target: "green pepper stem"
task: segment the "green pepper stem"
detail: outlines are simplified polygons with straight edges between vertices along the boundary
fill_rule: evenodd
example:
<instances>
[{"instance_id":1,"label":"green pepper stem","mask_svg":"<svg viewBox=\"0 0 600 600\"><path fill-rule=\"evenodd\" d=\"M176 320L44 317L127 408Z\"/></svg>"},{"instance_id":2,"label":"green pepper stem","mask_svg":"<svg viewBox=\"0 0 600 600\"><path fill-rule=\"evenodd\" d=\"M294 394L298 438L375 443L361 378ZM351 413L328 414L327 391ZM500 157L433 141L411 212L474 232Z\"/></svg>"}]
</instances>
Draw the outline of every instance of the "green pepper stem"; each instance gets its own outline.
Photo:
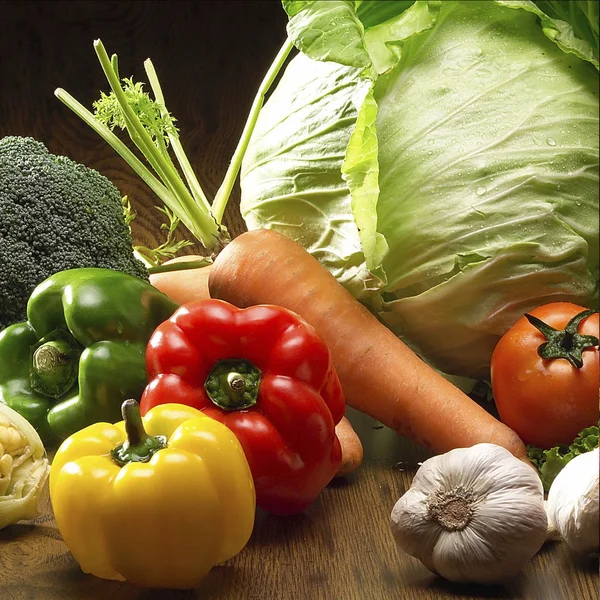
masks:
<instances>
[{"instance_id":1,"label":"green pepper stem","mask_svg":"<svg viewBox=\"0 0 600 600\"><path fill-rule=\"evenodd\" d=\"M123 402L121 409L127 436L126 441L116 447L111 451L111 455L114 461L120 466L124 466L129 463L134 462L149 462L154 454L167 446L166 440L166 436L151 436L145 431L140 411L139 405L134 399L128 399Z\"/></svg>"},{"instance_id":2,"label":"green pepper stem","mask_svg":"<svg viewBox=\"0 0 600 600\"><path fill-rule=\"evenodd\" d=\"M36 350L34 354L34 363L38 372L52 374L69 360L68 354L71 346L65 340L58 340L45 343Z\"/></svg>"},{"instance_id":3,"label":"green pepper stem","mask_svg":"<svg viewBox=\"0 0 600 600\"><path fill-rule=\"evenodd\" d=\"M32 389L40 394L53 398L59 398L72 388L77 381L80 350L74 339L66 332L54 331L40 341L37 345L32 348L30 363L30 379Z\"/></svg>"}]
</instances>

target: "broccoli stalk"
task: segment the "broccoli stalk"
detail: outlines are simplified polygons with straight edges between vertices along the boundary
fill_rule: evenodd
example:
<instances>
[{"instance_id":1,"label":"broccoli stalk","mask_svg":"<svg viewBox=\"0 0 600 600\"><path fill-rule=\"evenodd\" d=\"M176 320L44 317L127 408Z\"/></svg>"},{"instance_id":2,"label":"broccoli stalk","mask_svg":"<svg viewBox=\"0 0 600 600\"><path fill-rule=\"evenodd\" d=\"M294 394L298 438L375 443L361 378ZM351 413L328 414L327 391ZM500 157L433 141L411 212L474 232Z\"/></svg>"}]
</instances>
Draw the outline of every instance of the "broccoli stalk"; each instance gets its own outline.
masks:
<instances>
[{"instance_id":1,"label":"broccoli stalk","mask_svg":"<svg viewBox=\"0 0 600 600\"><path fill-rule=\"evenodd\" d=\"M94 113L90 112L62 88L56 89L55 94L59 99L102 137L132 168L161 200L173 218L166 227L169 233L166 245L171 247L176 224L180 220L202 246L214 255L230 240L222 221L225 208L238 175L242 160L267 92L294 46L288 38L282 47L262 82L252 105L249 116L223 181L211 205L198 180L180 142L175 120L166 107L158 76L150 59L144 62L145 71L155 98L151 99L140 83L134 83L131 78L119 79L118 58L114 54L110 60L101 40L96 40L93 45L111 89L111 94L102 94L100 99L94 103ZM149 168L112 132L115 126L125 130L148 164ZM146 254L146 258L158 265L165 254L158 249L155 254ZM169 146L172 149L183 177L179 173L169 153ZM177 268L191 268L186 262Z\"/></svg>"}]
</instances>

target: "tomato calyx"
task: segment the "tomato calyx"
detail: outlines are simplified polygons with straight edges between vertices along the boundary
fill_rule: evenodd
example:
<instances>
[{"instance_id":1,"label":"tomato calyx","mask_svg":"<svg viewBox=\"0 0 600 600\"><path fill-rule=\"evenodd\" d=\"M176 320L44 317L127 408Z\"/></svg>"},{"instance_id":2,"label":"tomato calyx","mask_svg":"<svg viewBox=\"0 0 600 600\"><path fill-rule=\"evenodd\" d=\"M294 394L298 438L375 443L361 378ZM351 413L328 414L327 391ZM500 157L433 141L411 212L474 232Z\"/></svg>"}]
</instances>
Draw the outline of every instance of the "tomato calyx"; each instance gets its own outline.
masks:
<instances>
[{"instance_id":1,"label":"tomato calyx","mask_svg":"<svg viewBox=\"0 0 600 600\"><path fill-rule=\"evenodd\" d=\"M540 319L530 314L524 314L530 324L544 335L547 341L538 346L537 353L543 359L556 359L561 358L565 359L574 367L578 369L583 368L583 350L599 345L599 338L592 335L583 335L578 332L579 323L597 311L589 309L575 315L567 324L563 330L557 330Z\"/></svg>"}]
</instances>

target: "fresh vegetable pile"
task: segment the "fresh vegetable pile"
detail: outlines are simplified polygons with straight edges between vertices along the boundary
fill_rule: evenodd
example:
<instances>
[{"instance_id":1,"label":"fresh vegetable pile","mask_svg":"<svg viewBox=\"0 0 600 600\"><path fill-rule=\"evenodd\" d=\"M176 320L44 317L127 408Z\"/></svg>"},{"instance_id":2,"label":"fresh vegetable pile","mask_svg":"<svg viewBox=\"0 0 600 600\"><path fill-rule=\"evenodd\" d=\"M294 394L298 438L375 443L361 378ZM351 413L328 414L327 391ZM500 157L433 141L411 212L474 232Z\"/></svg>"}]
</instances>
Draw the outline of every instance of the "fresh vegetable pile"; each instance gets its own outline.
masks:
<instances>
[{"instance_id":1,"label":"fresh vegetable pile","mask_svg":"<svg viewBox=\"0 0 600 600\"><path fill-rule=\"evenodd\" d=\"M402 2L283 2L290 17L288 32L301 52L293 58L259 116L241 169L241 210L249 228L273 228L298 241L323 263L355 296L367 303L392 330L415 347L427 360L448 374L487 377L491 353L500 336L525 312L555 299L597 308L599 235L598 118L598 3L505 1L438 1ZM542 13L542 9L555 6L558 12ZM559 6L572 5L569 16Z\"/></svg>"},{"instance_id":2,"label":"fresh vegetable pile","mask_svg":"<svg viewBox=\"0 0 600 600\"><path fill-rule=\"evenodd\" d=\"M0 528L34 515L49 472L53 514L64 541L85 573L148 587L188 589L199 585L212 567L242 552L252 534L256 507L284 517L309 508L334 477L356 470L362 461L362 445L344 415L346 402L432 452L391 512L391 532L400 548L449 581L491 583L513 577L554 532L578 553L598 553L598 186L598 13L588 4L539 0L350 2L343 0L284 1L289 36L259 88L222 186L210 202L192 169L150 59L144 65L154 99L141 84L119 74L119 63L97 39L93 44L110 89L88 110L62 88L55 95L100 135L153 191L166 218L166 241L154 250L134 245L128 226L135 209L108 181L90 168L51 155L35 139L11 137L0 141L0 323L7 326L0 331ZM250 230L231 240L222 217L241 167L242 212ZM450 375L488 378L499 419L451 382ZM204 249L204 256L174 256L192 242L177 235L179 223ZM298 49L264 107L264 100L294 47ZM159 544L163 551L160 564L139 549ZM125 130L139 154L113 133ZM50 466L43 444L56 451Z\"/></svg>"}]
</instances>

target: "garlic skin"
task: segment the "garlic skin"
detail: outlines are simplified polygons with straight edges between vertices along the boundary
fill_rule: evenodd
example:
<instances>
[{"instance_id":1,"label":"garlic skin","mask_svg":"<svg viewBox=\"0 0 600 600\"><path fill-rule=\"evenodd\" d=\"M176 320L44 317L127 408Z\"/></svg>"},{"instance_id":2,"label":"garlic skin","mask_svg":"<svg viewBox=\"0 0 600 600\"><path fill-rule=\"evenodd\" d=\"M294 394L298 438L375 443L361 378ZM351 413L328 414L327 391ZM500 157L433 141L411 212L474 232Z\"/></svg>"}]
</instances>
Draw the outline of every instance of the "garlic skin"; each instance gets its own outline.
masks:
<instances>
[{"instance_id":1,"label":"garlic skin","mask_svg":"<svg viewBox=\"0 0 600 600\"><path fill-rule=\"evenodd\" d=\"M546 538L546 542L553 542L560 541L562 538L556 527L554 523L550 518L548 514L548 504L546 499L544 502L548 519L548 524Z\"/></svg>"},{"instance_id":2,"label":"garlic skin","mask_svg":"<svg viewBox=\"0 0 600 600\"><path fill-rule=\"evenodd\" d=\"M554 480L548 494L547 510L549 523L557 530L563 540L576 552L583 554L599 553L600 547L599 488L600 451L596 449L575 457L567 463Z\"/></svg>"},{"instance_id":3,"label":"garlic skin","mask_svg":"<svg viewBox=\"0 0 600 600\"><path fill-rule=\"evenodd\" d=\"M495 583L516 575L528 560L536 554L546 540L547 522L542 482L534 469L515 457L508 450L493 444L483 443L467 448L456 449L426 460L416 474L410 488L396 503L391 514L391 529L399 548L418 559L432 572L454 582Z\"/></svg>"}]
</instances>

